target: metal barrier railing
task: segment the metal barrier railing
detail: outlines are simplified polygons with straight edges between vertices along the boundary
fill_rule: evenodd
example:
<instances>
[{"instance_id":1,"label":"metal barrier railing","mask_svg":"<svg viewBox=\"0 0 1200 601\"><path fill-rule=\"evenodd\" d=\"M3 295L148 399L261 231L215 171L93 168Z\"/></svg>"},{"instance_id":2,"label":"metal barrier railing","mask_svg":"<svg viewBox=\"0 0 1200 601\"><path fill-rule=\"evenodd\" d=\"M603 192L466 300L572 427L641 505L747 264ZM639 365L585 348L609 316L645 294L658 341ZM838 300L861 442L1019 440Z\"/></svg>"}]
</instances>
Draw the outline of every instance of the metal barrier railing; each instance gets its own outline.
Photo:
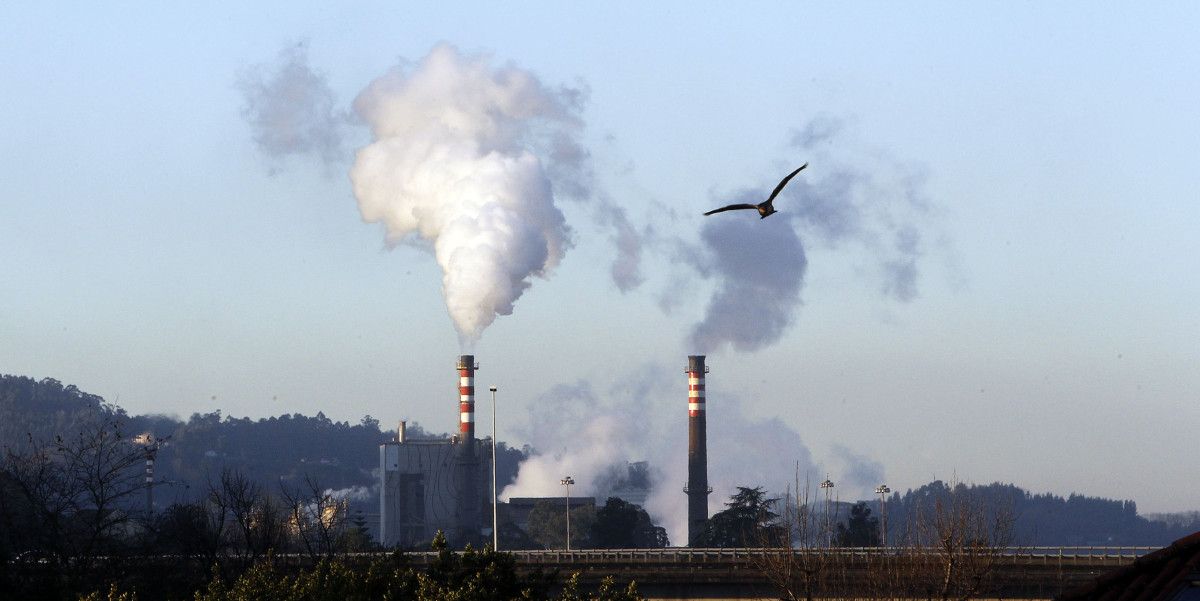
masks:
<instances>
[{"instance_id":1,"label":"metal barrier railing","mask_svg":"<svg viewBox=\"0 0 1200 601\"><path fill-rule=\"evenodd\" d=\"M753 548L665 548L657 549L531 550L506 551L514 556L518 563L537 564L592 563L597 564L684 564L739 563L768 555L788 553L784 550ZM1102 562L1106 560L1129 561L1158 549L1156 547L1106 546L1066 546L1062 547L1015 547L981 550L980 554L995 555L1009 560L1048 563L1055 561ZM898 547L794 549L790 553L859 558L936 555L938 551L922 548ZM405 554L409 560L420 564L432 562L437 552L411 552Z\"/></svg>"}]
</instances>

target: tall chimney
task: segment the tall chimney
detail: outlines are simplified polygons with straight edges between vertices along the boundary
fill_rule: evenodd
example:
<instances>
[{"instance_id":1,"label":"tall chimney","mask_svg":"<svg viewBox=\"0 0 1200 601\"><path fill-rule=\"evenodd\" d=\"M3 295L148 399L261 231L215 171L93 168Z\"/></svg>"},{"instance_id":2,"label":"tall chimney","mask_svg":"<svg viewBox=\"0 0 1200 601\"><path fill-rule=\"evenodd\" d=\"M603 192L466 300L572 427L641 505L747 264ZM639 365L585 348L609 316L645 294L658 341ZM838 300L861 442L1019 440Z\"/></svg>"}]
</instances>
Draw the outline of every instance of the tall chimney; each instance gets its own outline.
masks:
<instances>
[{"instance_id":1,"label":"tall chimney","mask_svg":"<svg viewBox=\"0 0 1200 601\"><path fill-rule=\"evenodd\" d=\"M482 526L482 499L479 491L480 477L480 465L478 453L478 442L475 438L474 373L477 367L473 355L461 355L458 359L457 367L459 379L459 436L455 472L455 526L452 544L458 547L467 543L478 544Z\"/></svg>"},{"instance_id":2,"label":"tall chimney","mask_svg":"<svg viewBox=\"0 0 1200 601\"><path fill-rule=\"evenodd\" d=\"M695 546L708 518L708 496L711 492L707 478L706 425L705 408L705 375L708 371L705 365L705 356L701 355L688 356L688 366L686 371L688 378L688 413L689 417L688 474L688 482L684 490L688 497L688 546Z\"/></svg>"},{"instance_id":3,"label":"tall chimney","mask_svg":"<svg viewBox=\"0 0 1200 601\"><path fill-rule=\"evenodd\" d=\"M476 368L473 355L461 355L458 360L457 366L459 377L459 403L460 423L459 427L460 437L465 441L470 441L475 438L474 411L474 372Z\"/></svg>"}]
</instances>

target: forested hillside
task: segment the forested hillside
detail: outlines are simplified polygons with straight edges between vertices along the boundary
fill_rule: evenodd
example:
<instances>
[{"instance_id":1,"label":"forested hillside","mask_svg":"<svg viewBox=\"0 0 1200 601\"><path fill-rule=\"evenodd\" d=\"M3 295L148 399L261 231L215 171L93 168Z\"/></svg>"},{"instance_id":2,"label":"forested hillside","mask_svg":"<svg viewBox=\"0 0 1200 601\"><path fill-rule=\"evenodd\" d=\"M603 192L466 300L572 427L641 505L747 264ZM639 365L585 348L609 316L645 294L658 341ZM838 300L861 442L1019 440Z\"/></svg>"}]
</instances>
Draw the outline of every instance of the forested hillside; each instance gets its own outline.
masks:
<instances>
[{"instance_id":1,"label":"forested hillside","mask_svg":"<svg viewBox=\"0 0 1200 601\"><path fill-rule=\"evenodd\" d=\"M31 441L51 442L57 437L70 438L89 423L112 422L128 439L145 433L165 442L158 452L156 464L156 505L164 507L174 501L198 498L225 467L234 468L269 491L310 477L326 489L341 490L357 505L377 503L376 492L370 490L377 480L378 444L395 436L395 431L381 431L379 422L368 415L355 424L331 420L322 413L310 417L299 414L274 416L255 420L222 415L220 411L193 414L186 420L160 415L128 415L124 410L76 388L48 378L38 381L27 377L0 375L0 448L23 448ZM500 443L498 470L502 485L515 477L517 463L524 457L523 452ZM411 438L434 437L417 423L409 424L405 435Z\"/></svg>"},{"instance_id":2,"label":"forested hillside","mask_svg":"<svg viewBox=\"0 0 1200 601\"><path fill-rule=\"evenodd\" d=\"M1013 544L1021 546L1084 546L1099 545L1162 546L1200 529L1200 522L1170 524L1149 520L1137 513L1136 503L1128 500L1115 500L1071 494L1065 497L1052 494L1034 494L1012 484L995 483L984 485L948 484L939 480L901 494L896 492L889 498L887 509L890 531L896 535L904 531L907 516L914 516L940 502L946 504L956 492L960 498L973 498L989 514L1004 513L1012 522ZM879 501L868 502L868 507L879 516Z\"/></svg>"},{"instance_id":3,"label":"forested hillside","mask_svg":"<svg viewBox=\"0 0 1200 601\"><path fill-rule=\"evenodd\" d=\"M191 501L202 497L225 468L233 468L268 491L301 484L308 478L350 500L354 509L369 514L377 510L378 444L394 436L394 431L382 431L378 421L368 415L355 424L331 420L322 413L312 416L292 414L254 420L222 415L220 411L193 414L186 420L160 415L128 416L124 410L96 396L49 378L38 381L27 377L0 375L0 449L23 449L32 441L47 444L59 437L69 439L90 424L113 423L126 439L146 433L165 441L157 454L155 504L160 510L177 501ZM953 493L974 498L989 512L1003 512L1011 517L1014 545L1164 545L1200 528L1197 519L1149 520L1139 515L1134 501L1072 495L1034 494L1012 484L965 485L936 481L917 488L891 494L886 504L890 541L904 531L907 518L949 499ZM528 450L511 449L501 442L498 469L501 487L515 478L517 466ZM416 424L408 424L407 436L414 438L434 436ZM881 515L878 498L864 502L876 520ZM837 519L844 522L851 514L845 503Z\"/></svg>"}]
</instances>

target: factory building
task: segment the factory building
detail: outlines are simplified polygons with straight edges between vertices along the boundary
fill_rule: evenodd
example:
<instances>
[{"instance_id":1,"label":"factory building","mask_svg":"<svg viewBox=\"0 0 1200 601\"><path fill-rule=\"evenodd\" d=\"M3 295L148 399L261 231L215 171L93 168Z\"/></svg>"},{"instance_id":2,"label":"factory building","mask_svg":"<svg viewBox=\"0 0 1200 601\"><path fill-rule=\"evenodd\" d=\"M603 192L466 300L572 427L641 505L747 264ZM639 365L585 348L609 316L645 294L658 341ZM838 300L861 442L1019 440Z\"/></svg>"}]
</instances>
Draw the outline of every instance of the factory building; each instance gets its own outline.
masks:
<instances>
[{"instance_id":1,"label":"factory building","mask_svg":"<svg viewBox=\"0 0 1200 601\"><path fill-rule=\"evenodd\" d=\"M406 440L404 421L399 424L397 439L380 445L380 542L387 547L424 548L440 530L453 548L460 548L468 543L477 545L491 541L492 491L491 449L475 437L474 355L461 355L457 363L459 399L458 434L448 439ZM683 490L687 497L688 546L695 545L709 517L709 496L712 492L707 472L706 391L705 379L709 370L703 355L691 355L686 370L688 389L688 478ZM644 504L649 490L648 468L644 462L627 464L628 475L617 479L607 493L638 505ZM542 499L516 498L503 509L508 520L523 528L535 503ZM594 497L571 498L571 507L596 504Z\"/></svg>"},{"instance_id":2,"label":"factory building","mask_svg":"<svg viewBox=\"0 0 1200 601\"><path fill-rule=\"evenodd\" d=\"M396 440L380 445L380 542L387 547L422 548L428 545L438 531L443 531L451 547L461 547L468 543L477 544L490 539L491 516L491 460L490 447L485 448L475 436L474 419L474 373L477 368L473 355L462 355L458 361L458 434L448 439L406 440L404 422L398 428Z\"/></svg>"}]
</instances>

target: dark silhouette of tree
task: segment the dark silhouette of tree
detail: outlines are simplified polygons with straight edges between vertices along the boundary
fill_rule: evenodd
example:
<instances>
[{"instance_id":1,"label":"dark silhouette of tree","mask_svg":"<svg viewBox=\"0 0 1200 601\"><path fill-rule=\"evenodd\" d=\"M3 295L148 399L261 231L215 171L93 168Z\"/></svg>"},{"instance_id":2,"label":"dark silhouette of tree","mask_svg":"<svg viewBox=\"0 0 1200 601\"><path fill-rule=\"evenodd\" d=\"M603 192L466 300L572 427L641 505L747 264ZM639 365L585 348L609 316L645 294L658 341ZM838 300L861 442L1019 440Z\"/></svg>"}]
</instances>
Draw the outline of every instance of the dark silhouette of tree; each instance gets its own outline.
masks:
<instances>
[{"instance_id":1,"label":"dark silhouette of tree","mask_svg":"<svg viewBox=\"0 0 1200 601\"><path fill-rule=\"evenodd\" d=\"M500 549L505 551L518 550L529 550L544 549L543 545L531 537L527 532L511 521L502 521L499 525L499 539Z\"/></svg>"},{"instance_id":2,"label":"dark silhouette of tree","mask_svg":"<svg viewBox=\"0 0 1200 601\"><path fill-rule=\"evenodd\" d=\"M596 512L596 519L591 528L590 539L593 548L661 548L670 544L664 528L653 524L647 512L639 506L627 502L617 497L609 497L603 507Z\"/></svg>"},{"instance_id":3,"label":"dark silhouette of tree","mask_svg":"<svg viewBox=\"0 0 1200 601\"><path fill-rule=\"evenodd\" d=\"M206 566L211 566L221 555L226 546L223 536L225 525L225 517L222 512L213 511L211 505L206 502L174 503L156 516L154 530L156 537L154 548L160 553L202 557Z\"/></svg>"},{"instance_id":4,"label":"dark silhouette of tree","mask_svg":"<svg viewBox=\"0 0 1200 601\"><path fill-rule=\"evenodd\" d=\"M350 517L348 522L336 541L336 547L339 551L352 553L372 551L377 549L377 545L372 540L366 517L360 512L356 512Z\"/></svg>"},{"instance_id":5,"label":"dark silhouette of tree","mask_svg":"<svg viewBox=\"0 0 1200 601\"><path fill-rule=\"evenodd\" d=\"M783 539L784 529L777 522L779 516L772 510L778 499L768 498L761 487L738 487L738 492L731 496L730 501L725 504L727 508L710 518L698 538L698 546L709 547L740 547L773 546Z\"/></svg>"},{"instance_id":6,"label":"dark silhouette of tree","mask_svg":"<svg viewBox=\"0 0 1200 601\"><path fill-rule=\"evenodd\" d=\"M348 502L334 496L314 479L306 477L303 485L293 489L283 488L282 492L288 515L287 524L298 540L301 549L311 557L331 557L340 550L338 544L345 532L349 517Z\"/></svg>"},{"instance_id":7,"label":"dark silhouette of tree","mask_svg":"<svg viewBox=\"0 0 1200 601\"><path fill-rule=\"evenodd\" d=\"M134 533L145 525L134 519L144 486L139 468L145 460L142 451L123 436L115 423L94 422L80 425L76 434L46 442L30 437L24 446L5 449L0 464L3 497L0 501L0 520L13 555L33 557L52 570L56 577L23 583L29 588L49 595L60 586L70 590L84 582L87 574L101 565L118 563L134 549Z\"/></svg>"},{"instance_id":8,"label":"dark silhouette of tree","mask_svg":"<svg viewBox=\"0 0 1200 601\"><path fill-rule=\"evenodd\" d=\"M829 511L816 511L809 503L811 491L807 483L802 489L797 476L796 498L785 509L785 521L790 524L780 545L756 558L756 564L781 599L793 601L838 597L845 598L848 591L856 591L852 598L885 600L918 599L949 601L990 598L995 594L997 568L1012 541L1012 515L966 487L933 487L925 503L915 504L904 517L904 528L894 536L897 544L869 554L845 552L827 547L828 535L822 515ZM877 530L866 503L856 503L846 524L837 524L838 543L861 547Z\"/></svg>"},{"instance_id":9,"label":"dark silhouette of tree","mask_svg":"<svg viewBox=\"0 0 1200 601\"><path fill-rule=\"evenodd\" d=\"M24 452L7 450L2 466L20 503L30 512L26 516L34 521L22 525L35 530L42 549L64 560L103 552L114 553L120 531L136 510L135 496L145 490L139 467L145 462L142 451L125 439L114 422L85 425L74 437L66 438L58 437L51 443L30 441Z\"/></svg>"},{"instance_id":10,"label":"dark silhouette of tree","mask_svg":"<svg viewBox=\"0 0 1200 601\"><path fill-rule=\"evenodd\" d=\"M878 546L880 542L880 535L879 520L871 516L871 511L865 501L860 501L851 507L846 523L837 523L835 538L838 546L849 547L865 547Z\"/></svg>"},{"instance_id":11,"label":"dark silhouette of tree","mask_svg":"<svg viewBox=\"0 0 1200 601\"><path fill-rule=\"evenodd\" d=\"M230 542L229 548L237 555L252 560L265 556L273 550L284 548L287 538L287 515L285 509L265 491L263 487L238 470L228 468L222 471L217 481L209 483L207 501L215 512L229 521L225 536Z\"/></svg>"}]
</instances>

